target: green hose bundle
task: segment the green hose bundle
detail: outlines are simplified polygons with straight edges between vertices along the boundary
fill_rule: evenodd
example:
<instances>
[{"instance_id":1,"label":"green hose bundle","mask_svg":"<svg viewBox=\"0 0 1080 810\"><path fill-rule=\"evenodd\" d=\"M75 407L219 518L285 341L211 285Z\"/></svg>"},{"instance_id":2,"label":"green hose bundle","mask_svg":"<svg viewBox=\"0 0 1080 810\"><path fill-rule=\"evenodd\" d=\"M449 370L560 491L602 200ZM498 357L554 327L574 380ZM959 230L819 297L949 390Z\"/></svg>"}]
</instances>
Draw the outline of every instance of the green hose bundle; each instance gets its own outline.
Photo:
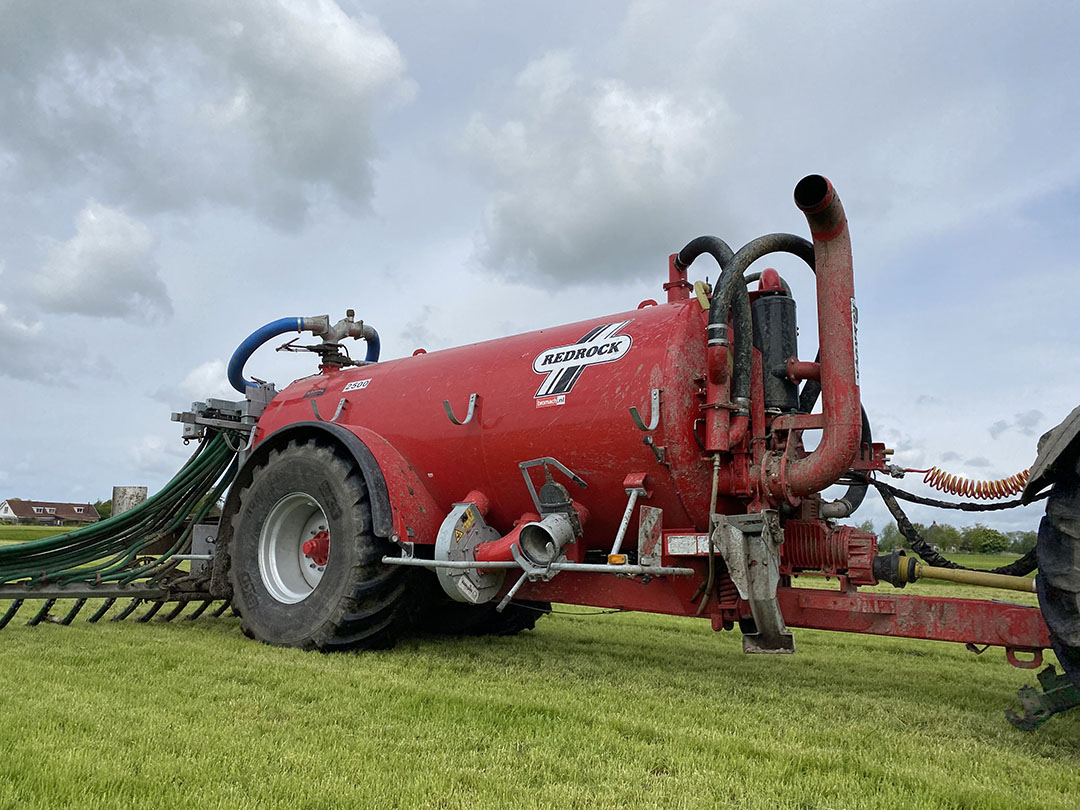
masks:
<instances>
[{"instance_id":1,"label":"green hose bundle","mask_svg":"<svg viewBox=\"0 0 1080 810\"><path fill-rule=\"evenodd\" d=\"M229 431L209 433L190 459L163 489L133 509L100 522L68 533L32 541L0 547L0 584L20 582L27 585L48 583L62 585L73 583L98 584L108 582L124 585L140 579L153 584L176 566L177 561L169 559L189 548L192 526L203 520L235 477L237 453L228 436ZM149 559L137 559L139 553L158 540L176 533L182 531L167 551Z\"/></svg>"}]
</instances>

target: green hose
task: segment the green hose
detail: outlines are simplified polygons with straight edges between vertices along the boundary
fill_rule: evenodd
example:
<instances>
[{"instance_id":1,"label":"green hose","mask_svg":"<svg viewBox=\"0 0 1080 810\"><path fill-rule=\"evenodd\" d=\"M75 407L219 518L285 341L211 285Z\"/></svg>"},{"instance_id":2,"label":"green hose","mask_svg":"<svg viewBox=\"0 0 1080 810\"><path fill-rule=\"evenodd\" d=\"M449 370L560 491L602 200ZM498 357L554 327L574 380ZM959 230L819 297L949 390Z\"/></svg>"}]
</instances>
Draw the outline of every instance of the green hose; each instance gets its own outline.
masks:
<instances>
[{"instance_id":1,"label":"green hose","mask_svg":"<svg viewBox=\"0 0 1080 810\"><path fill-rule=\"evenodd\" d=\"M193 525L203 520L235 477L237 470L237 454L226 432L213 432L206 438L188 461L158 493L132 509L95 524L66 533L23 543L0 546L0 583L55 584L116 582L123 584L145 579L156 581L176 567L177 561L170 558L189 549ZM148 560L136 560L144 549L164 537L182 529L181 533L167 551Z\"/></svg>"}]
</instances>

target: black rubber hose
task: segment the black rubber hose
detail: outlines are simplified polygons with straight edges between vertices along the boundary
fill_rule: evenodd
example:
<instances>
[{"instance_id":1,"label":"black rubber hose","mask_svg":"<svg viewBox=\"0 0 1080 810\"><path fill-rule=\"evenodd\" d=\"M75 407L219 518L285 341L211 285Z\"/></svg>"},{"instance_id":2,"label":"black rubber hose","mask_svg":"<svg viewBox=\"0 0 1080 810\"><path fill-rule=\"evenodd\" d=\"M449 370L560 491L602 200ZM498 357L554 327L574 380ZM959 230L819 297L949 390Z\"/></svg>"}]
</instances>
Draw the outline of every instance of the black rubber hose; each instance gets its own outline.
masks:
<instances>
[{"instance_id":1,"label":"black rubber hose","mask_svg":"<svg viewBox=\"0 0 1080 810\"><path fill-rule=\"evenodd\" d=\"M712 299L709 320L710 339L716 334L726 334L727 319L730 311L735 331L732 397L737 403L740 398L749 401L751 381L751 361L752 353L749 297L745 281L746 271L752 263L769 254L780 252L793 254L803 259L814 270L814 248L811 242L797 235L780 233L765 235L752 240L742 247L723 270Z\"/></svg>"},{"instance_id":2,"label":"black rubber hose","mask_svg":"<svg viewBox=\"0 0 1080 810\"><path fill-rule=\"evenodd\" d=\"M910 548L925 562L929 565L943 568L981 571L1012 576L1025 576L1038 568L1037 554L1035 548L1022 557L1007 565L988 570L968 568L952 561L942 555L918 533L898 503L890 487L880 485L880 481L874 483L883 501L896 521L899 531L908 542Z\"/></svg>"},{"instance_id":3,"label":"black rubber hose","mask_svg":"<svg viewBox=\"0 0 1080 810\"><path fill-rule=\"evenodd\" d=\"M729 310L732 314L735 335L733 339L736 369L740 369L739 358L745 356L748 371L752 347L751 317L748 297L743 286L744 295L737 298L733 310L730 303L722 307L718 306L720 287L736 254L725 241L713 236L703 236L690 241L677 255L675 262L678 268L685 269L700 255L707 253L716 260L721 270L720 277L714 288L707 330L707 337L710 343L715 340L726 345L728 341L727 332ZM732 397L737 407L736 413L741 411L747 415L750 392L750 380L747 372L744 380L736 373L733 384Z\"/></svg>"},{"instance_id":4,"label":"black rubber hose","mask_svg":"<svg viewBox=\"0 0 1080 810\"><path fill-rule=\"evenodd\" d=\"M726 242L718 237L705 235L698 237L689 242L678 254L675 261L677 267L681 270L685 270L701 255L707 253L715 259L722 269L728 265L735 254Z\"/></svg>"}]
</instances>

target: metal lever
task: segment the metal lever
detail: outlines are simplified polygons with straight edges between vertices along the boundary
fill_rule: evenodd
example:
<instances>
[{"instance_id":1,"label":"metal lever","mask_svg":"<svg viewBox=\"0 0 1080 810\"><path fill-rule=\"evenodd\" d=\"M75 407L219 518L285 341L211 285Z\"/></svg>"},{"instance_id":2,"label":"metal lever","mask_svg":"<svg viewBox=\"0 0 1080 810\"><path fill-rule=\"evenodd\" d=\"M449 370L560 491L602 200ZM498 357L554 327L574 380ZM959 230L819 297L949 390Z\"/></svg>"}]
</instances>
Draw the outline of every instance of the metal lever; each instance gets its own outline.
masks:
<instances>
[{"instance_id":1,"label":"metal lever","mask_svg":"<svg viewBox=\"0 0 1080 810\"><path fill-rule=\"evenodd\" d=\"M333 416L330 420L325 420L321 415L318 409L317 403L314 398L310 400L313 413L316 419L321 422L329 421L331 423L336 423L342 413L347 401L343 396L340 400ZM254 431L252 431L252 438L254 435Z\"/></svg>"},{"instance_id":2,"label":"metal lever","mask_svg":"<svg viewBox=\"0 0 1080 810\"><path fill-rule=\"evenodd\" d=\"M463 421L457 419L454 414L451 406L447 400L443 400L442 404L449 419L453 424L461 426L468 424L473 419L475 412L475 408L478 398L478 394L472 393L469 398L467 413Z\"/></svg>"},{"instance_id":3,"label":"metal lever","mask_svg":"<svg viewBox=\"0 0 1080 810\"><path fill-rule=\"evenodd\" d=\"M648 425L643 421L639 412L635 405L629 408L630 414L635 424L641 431L646 432L655 430L659 424L660 414L660 397L661 389L653 388L651 394L651 416Z\"/></svg>"}]
</instances>

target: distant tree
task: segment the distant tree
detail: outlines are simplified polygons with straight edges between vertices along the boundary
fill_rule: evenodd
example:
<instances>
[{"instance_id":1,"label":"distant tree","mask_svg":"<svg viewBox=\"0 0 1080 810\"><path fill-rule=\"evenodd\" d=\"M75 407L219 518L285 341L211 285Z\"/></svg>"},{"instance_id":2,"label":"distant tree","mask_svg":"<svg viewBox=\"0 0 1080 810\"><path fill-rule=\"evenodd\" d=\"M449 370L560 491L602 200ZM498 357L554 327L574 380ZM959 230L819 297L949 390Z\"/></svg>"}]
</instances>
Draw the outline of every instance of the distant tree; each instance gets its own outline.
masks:
<instances>
[{"instance_id":1,"label":"distant tree","mask_svg":"<svg viewBox=\"0 0 1080 810\"><path fill-rule=\"evenodd\" d=\"M1036 531L1013 531L1006 534L1009 539L1008 551L1018 554L1025 554L1035 547L1038 536Z\"/></svg>"},{"instance_id":2,"label":"distant tree","mask_svg":"<svg viewBox=\"0 0 1080 810\"><path fill-rule=\"evenodd\" d=\"M1009 546L1009 539L1006 535L999 531L980 524L965 528L961 534L961 550L987 554L999 554L1007 550Z\"/></svg>"},{"instance_id":3,"label":"distant tree","mask_svg":"<svg viewBox=\"0 0 1080 810\"><path fill-rule=\"evenodd\" d=\"M923 532L923 536L926 540L942 550L950 551L957 549L961 541L961 532L953 526L948 524L940 524L935 522Z\"/></svg>"},{"instance_id":4,"label":"distant tree","mask_svg":"<svg viewBox=\"0 0 1080 810\"><path fill-rule=\"evenodd\" d=\"M112 500L96 501L93 505L102 520L108 519L112 514Z\"/></svg>"},{"instance_id":5,"label":"distant tree","mask_svg":"<svg viewBox=\"0 0 1080 810\"><path fill-rule=\"evenodd\" d=\"M877 534L872 520L867 520L859 524L859 529L870 534Z\"/></svg>"},{"instance_id":6,"label":"distant tree","mask_svg":"<svg viewBox=\"0 0 1080 810\"><path fill-rule=\"evenodd\" d=\"M901 548L905 545L903 539L895 523L889 522L883 529L878 536L878 547L880 552L889 552L896 548Z\"/></svg>"}]
</instances>

